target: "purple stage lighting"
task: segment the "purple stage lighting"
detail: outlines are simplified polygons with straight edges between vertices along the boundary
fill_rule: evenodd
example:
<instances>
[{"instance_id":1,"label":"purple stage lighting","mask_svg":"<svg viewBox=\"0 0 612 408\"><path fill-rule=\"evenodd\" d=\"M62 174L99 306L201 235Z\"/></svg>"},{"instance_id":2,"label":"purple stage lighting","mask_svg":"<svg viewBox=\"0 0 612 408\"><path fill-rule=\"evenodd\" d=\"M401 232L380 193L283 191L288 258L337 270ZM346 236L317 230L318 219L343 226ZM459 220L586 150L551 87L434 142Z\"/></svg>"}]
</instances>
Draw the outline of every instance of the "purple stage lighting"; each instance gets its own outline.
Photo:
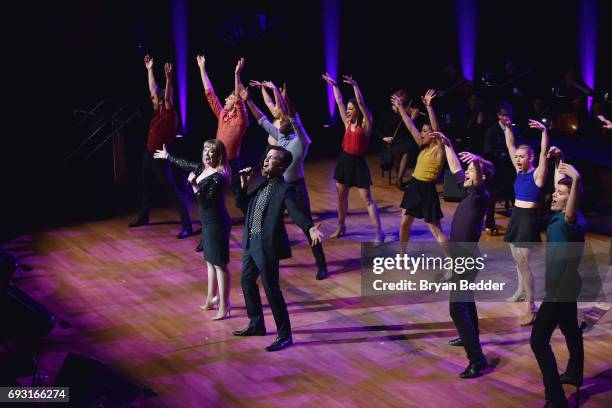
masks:
<instances>
[{"instance_id":1,"label":"purple stage lighting","mask_svg":"<svg viewBox=\"0 0 612 408\"><path fill-rule=\"evenodd\" d=\"M595 86L596 51L597 49L597 0L582 0L578 2L578 26L580 67L582 75L583 82L593 90ZM588 107L590 111L592 101L592 97L587 97Z\"/></svg>"},{"instance_id":2,"label":"purple stage lighting","mask_svg":"<svg viewBox=\"0 0 612 408\"><path fill-rule=\"evenodd\" d=\"M340 0L322 0L322 4L324 39L325 65L325 70L333 78L337 79L338 75L339 36L340 14ZM328 84L327 88L328 96L328 104L330 119L332 122L335 109L335 100L332 87Z\"/></svg>"},{"instance_id":3,"label":"purple stage lighting","mask_svg":"<svg viewBox=\"0 0 612 408\"><path fill-rule=\"evenodd\" d=\"M475 62L476 52L476 32L477 10L477 0L456 0L455 4L459 47L459 53L462 73L465 78L471 81L474 79Z\"/></svg>"},{"instance_id":4,"label":"purple stage lighting","mask_svg":"<svg viewBox=\"0 0 612 408\"><path fill-rule=\"evenodd\" d=\"M180 107L180 114L183 128L187 129L187 51L188 44L187 33L187 0L171 0L171 7L175 52L175 62L174 67L177 83L177 94Z\"/></svg>"}]
</instances>

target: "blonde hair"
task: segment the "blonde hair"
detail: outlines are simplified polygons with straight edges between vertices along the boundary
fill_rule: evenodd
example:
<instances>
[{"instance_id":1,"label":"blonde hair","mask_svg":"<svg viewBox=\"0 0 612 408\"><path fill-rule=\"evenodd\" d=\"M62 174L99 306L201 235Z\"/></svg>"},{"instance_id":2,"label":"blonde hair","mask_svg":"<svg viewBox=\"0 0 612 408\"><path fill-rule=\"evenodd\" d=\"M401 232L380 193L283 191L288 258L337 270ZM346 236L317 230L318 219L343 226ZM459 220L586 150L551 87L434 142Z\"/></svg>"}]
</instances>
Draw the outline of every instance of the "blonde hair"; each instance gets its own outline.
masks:
<instances>
[{"instance_id":1,"label":"blonde hair","mask_svg":"<svg viewBox=\"0 0 612 408\"><path fill-rule=\"evenodd\" d=\"M533 160L534 156L534 152L533 148L529 145L525 144L521 144L515 149L518 150L522 149L526 151L528 156Z\"/></svg>"},{"instance_id":2,"label":"blonde hair","mask_svg":"<svg viewBox=\"0 0 612 408\"><path fill-rule=\"evenodd\" d=\"M231 176L231 172L227 155L226 149L223 143L217 139L210 139L205 141L203 145L203 149L210 148L216 155L216 162L212 164L213 168L222 175L223 179L227 182L229 182Z\"/></svg>"}]
</instances>

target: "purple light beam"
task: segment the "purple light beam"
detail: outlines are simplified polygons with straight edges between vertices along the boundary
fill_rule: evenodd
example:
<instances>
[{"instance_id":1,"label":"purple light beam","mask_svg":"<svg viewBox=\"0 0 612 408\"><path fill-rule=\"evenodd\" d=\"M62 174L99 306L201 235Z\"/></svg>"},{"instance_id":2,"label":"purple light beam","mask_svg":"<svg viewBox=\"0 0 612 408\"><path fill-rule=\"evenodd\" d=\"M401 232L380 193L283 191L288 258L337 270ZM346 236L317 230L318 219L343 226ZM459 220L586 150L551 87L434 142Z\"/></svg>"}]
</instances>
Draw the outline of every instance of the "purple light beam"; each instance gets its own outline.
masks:
<instances>
[{"instance_id":1,"label":"purple light beam","mask_svg":"<svg viewBox=\"0 0 612 408\"><path fill-rule=\"evenodd\" d=\"M476 32L477 10L477 0L456 0L455 4L456 12L456 18L458 34L458 42L461 70L464 77L473 82L475 68L476 46Z\"/></svg>"},{"instance_id":2,"label":"purple light beam","mask_svg":"<svg viewBox=\"0 0 612 408\"><path fill-rule=\"evenodd\" d=\"M180 108L180 113L183 129L188 128L187 115L187 50L188 44L187 33L188 29L187 22L187 0L171 0L171 9L175 51L175 56L176 60L174 66L177 80L178 96Z\"/></svg>"},{"instance_id":3,"label":"purple light beam","mask_svg":"<svg viewBox=\"0 0 612 408\"><path fill-rule=\"evenodd\" d=\"M583 82L593 90L595 86L596 52L597 48L597 0L582 0L578 2L578 19L579 53L581 73ZM589 112L591 107L592 97L588 97L587 101Z\"/></svg>"},{"instance_id":4,"label":"purple light beam","mask_svg":"<svg viewBox=\"0 0 612 408\"><path fill-rule=\"evenodd\" d=\"M322 0L323 25L325 61L325 68L332 78L337 78L338 74L338 69L340 17L340 0ZM332 86L327 85L329 117L331 122L334 116L336 105Z\"/></svg>"}]
</instances>

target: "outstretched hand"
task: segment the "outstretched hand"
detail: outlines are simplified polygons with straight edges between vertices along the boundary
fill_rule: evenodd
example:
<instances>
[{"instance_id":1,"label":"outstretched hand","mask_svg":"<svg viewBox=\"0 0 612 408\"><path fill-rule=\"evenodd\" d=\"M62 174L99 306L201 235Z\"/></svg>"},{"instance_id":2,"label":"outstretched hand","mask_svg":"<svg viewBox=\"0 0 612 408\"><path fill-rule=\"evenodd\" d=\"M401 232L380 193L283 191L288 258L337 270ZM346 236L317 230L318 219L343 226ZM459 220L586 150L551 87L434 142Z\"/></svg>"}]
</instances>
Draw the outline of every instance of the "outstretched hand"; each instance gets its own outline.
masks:
<instances>
[{"instance_id":1,"label":"outstretched hand","mask_svg":"<svg viewBox=\"0 0 612 408\"><path fill-rule=\"evenodd\" d=\"M474 154L470 152L460 152L458 155L461 162L468 164L468 165L473 162L478 163L482 163L482 157L478 155Z\"/></svg>"},{"instance_id":2,"label":"outstretched hand","mask_svg":"<svg viewBox=\"0 0 612 408\"><path fill-rule=\"evenodd\" d=\"M390 98L392 106L394 107L399 111L403 110L403 105L402 100L398 95L394 94Z\"/></svg>"},{"instance_id":3,"label":"outstretched hand","mask_svg":"<svg viewBox=\"0 0 612 408\"><path fill-rule=\"evenodd\" d=\"M558 159L563 160L563 155L562 150L555 146L551 146L547 154L547 158L554 158Z\"/></svg>"},{"instance_id":4,"label":"outstretched hand","mask_svg":"<svg viewBox=\"0 0 612 408\"><path fill-rule=\"evenodd\" d=\"M545 126L545 125L538 121L531 119L530 118L528 124L530 128L537 129L542 130L540 131L545 131L547 130Z\"/></svg>"},{"instance_id":5,"label":"outstretched hand","mask_svg":"<svg viewBox=\"0 0 612 408\"><path fill-rule=\"evenodd\" d=\"M250 87L261 88L263 87L263 82L258 81L254 80L250 80L249 83L249 85Z\"/></svg>"},{"instance_id":6,"label":"outstretched hand","mask_svg":"<svg viewBox=\"0 0 612 408\"><path fill-rule=\"evenodd\" d=\"M156 150L153 155L154 158L157 159L167 159L168 157L168 153L166 149L166 145L164 143L162 149L163 150Z\"/></svg>"},{"instance_id":7,"label":"outstretched hand","mask_svg":"<svg viewBox=\"0 0 612 408\"><path fill-rule=\"evenodd\" d=\"M432 139L441 143L447 146L452 147L452 143L450 141L447 136L440 132L432 132L428 134Z\"/></svg>"},{"instance_id":8,"label":"outstretched hand","mask_svg":"<svg viewBox=\"0 0 612 408\"><path fill-rule=\"evenodd\" d=\"M272 89L270 90L276 89L276 88L275 84L271 81L263 81L262 84L265 88Z\"/></svg>"},{"instance_id":9,"label":"outstretched hand","mask_svg":"<svg viewBox=\"0 0 612 408\"><path fill-rule=\"evenodd\" d=\"M240 58L237 63L235 70L235 74L237 75L241 73L244 68L245 62L244 58Z\"/></svg>"},{"instance_id":10,"label":"outstretched hand","mask_svg":"<svg viewBox=\"0 0 612 408\"><path fill-rule=\"evenodd\" d=\"M356 81L352 78L352 75L343 75L343 82L352 86L357 86L357 85Z\"/></svg>"},{"instance_id":11,"label":"outstretched hand","mask_svg":"<svg viewBox=\"0 0 612 408\"><path fill-rule=\"evenodd\" d=\"M144 58L144 63L147 70L149 70L153 69L153 64L154 62L153 57L149 56L151 55L146 55Z\"/></svg>"},{"instance_id":12,"label":"outstretched hand","mask_svg":"<svg viewBox=\"0 0 612 408\"><path fill-rule=\"evenodd\" d=\"M580 176L578 172L575 168L575 167L570 164L566 163L561 163L558 168L559 173L567 176L574 180Z\"/></svg>"},{"instance_id":13,"label":"outstretched hand","mask_svg":"<svg viewBox=\"0 0 612 408\"><path fill-rule=\"evenodd\" d=\"M431 102L437 95L436 96L436 91L432 89L429 89L424 96L421 97L421 99L424 105L427 106L431 106Z\"/></svg>"},{"instance_id":14,"label":"outstretched hand","mask_svg":"<svg viewBox=\"0 0 612 408\"><path fill-rule=\"evenodd\" d=\"M172 78L173 67L171 63L167 62L164 65L164 69L165 75L168 80Z\"/></svg>"},{"instance_id":15,"label":"outstretched hand","mask_svg":"<svg viewBox=\"0 0 612 408\"><path fill-rule=\"evenodd\" d=\"M604 128L608 129L612 129L612 121L609 120L602 115L598 115L597 117L600 121L604 123Z\"/></svg>"},{"instance_id":16,"label":"outstretched hand","mask_svg":"<svg viewBox=\"0 0 612 408\"><path fill-rule=\"evenodd\" d=\"M311 227L309 231L309 234L312 241L311 246L313 247L321 242L324 237L323 233L320 230L320 228L321 224L319 223Z\"/></svg>"},{"instance_id":17,"label":"outstretched hand","mask_svg":"<svg viewBox=\"0 0 612 408\"><path fill-rule=\"evenodd\" d=\"M337 86L337 82L333 79L331 77L328 73L325 73L322 77L328 84L335 87Z\"/></svg>"},{"instance_id":18,"label":"outstretched hand","mask_svg":"<svg viewBox=\"0 0 612 408\"><path fill-rule=\"evenodd\" d=\"M203 55L197 55L196 58L197 63L200 69L204 69L205 67L205 61L206 63L205 56Z\"/></svg>"},{"instance_id":19,"label":"outstretched hand","mask_svg":"<svg viewBox=\"0 0 612 408\"><path fill-rule=\"evenodd\" d=\"M249 97L249 94L248 89L241 84L240 83L238 90L238 95L242 100L247 101Z\"/></svg>"}]
</instances>

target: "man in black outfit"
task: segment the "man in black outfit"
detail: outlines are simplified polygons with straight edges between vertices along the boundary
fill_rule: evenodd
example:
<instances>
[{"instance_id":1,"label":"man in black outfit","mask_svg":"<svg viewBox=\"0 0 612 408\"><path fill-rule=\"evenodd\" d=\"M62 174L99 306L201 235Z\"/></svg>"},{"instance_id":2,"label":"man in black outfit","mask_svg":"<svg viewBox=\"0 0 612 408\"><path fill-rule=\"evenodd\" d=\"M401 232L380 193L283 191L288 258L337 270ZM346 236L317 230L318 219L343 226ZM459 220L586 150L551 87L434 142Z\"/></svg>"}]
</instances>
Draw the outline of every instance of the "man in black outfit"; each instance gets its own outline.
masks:
<instances>
[{"instance_id":1,"label":"man in black outfit","mask_svg":"<svg viewBox=\"0 0 612 408\"><path fill-rule=\"evenodd\" d=\"M513 200L513 183L516 176L516 171L512 163L513 158L509 157L508 149L507 149L504 130L507 123L512 123L512 106L506 102L502 102L497 111L498 122L486 130L485 135L485 142L483 152L483 156L493 164L496 170L494 178L488 181L488 184L495 187L490 191L491 199L486 213L485 226L488 232L492 235L497 235L497 229L495 221L495 205L497 200L505 200L507 209L509 206L509 201ZM516 136L518 129L514 129Z\"/></svg>"},{"instance_id":2,"label":"man in black outfit","mask_svg":"<svg viewBox=\"0 0 612 408\"><path fill-rule=\"evenodd\" d=\"M450 170L459 186L464 189L466 193L456 210L452 221L449 244L450 253L454 257L469 257L474 258L479 256L478 244L481 234L484 215L488 207L490 196L485 186L485 179L490 177L493 173L493 165L479 156L468 152L461 153L461 160L469 164L466 171L462 170L460 160L447 137L438 132L435 136L441 139L444 145L447 160ZM450 295L449 303L450 315L461 337L449 341L450 346L464 346L469 362L467 368L460 374L460 378L466 379L480 376L482 370L487 367L488 363L482 351L479 339L478 316L473 291L469 290L465 291L453 290ZM461 273L453 273L451 281L458 284L460 280L474 281L477 275L477 271Z\"/></svg>"},{"instance_id":3,"label":"man in black outfit","mask_svg":"<svg viewBox=\"0 0 612 408\"><path fill-rule=\"evenodd\" d=\"M582 331L578 325L577 312L577 300L582 284L578 269L584 250L586 223L578 208L581 185L581 176L574 167L566 163L560 163L561 153L557 147L550 147L549 154L557 159L557 170L555 174L555 190L550 208L555 214L548 224L545 269L545 297L539 309L532 329L530 343L542 373L545 390L546 408L566 408L568 404L561 384L571 384L578 387L583 383L584 352ZM569 354L566 372L559 375L555 356L550 345L551 336L558 325L564 336Z\"/></svg>"},{"instance_id":4,"label":"man in black outfit","mask_svg":"<svg viewBox=\"0 0 612 408\"><path fill-rule=\"evenodd\" d=\"M178 121L177 115L173 105L172 66L169 62L164 65L166 80L165 91L161 92L155 80L153 69L154 59L148 55L144 59L147 75L151 102L154 111L149 128L146 149L143 156L142 167L142 199L138 218L127 225L131 228L149 224L149 215L153 204L152 195L152 182L157 181L163 188L180 215L182 228L176 238L183 239L192 235L192 228L187 195L181 189L176 182L169 163L165 160L155 160L153 157L154 151L161 150L164 145L168 146L175 140Z\"/></svg>"},{"instance_id":5,"label":"man in black outfit","mask_svg":"<svg viewBox=\"0 0 612 408\"><path fill-rule=\"evenodd\" d=\"M266 331L257 278L261 274L266 295L273 314L278 333L277 339L265 350L270 352L280 350L292 344L291 327L287 307L280 288L279 279L279 260L292 257L288 238L284 223L284 213L286 208L293 221L311 238L312 246L321 242L322 236L318 225L314 225L296 198L295 187L285 182L282 175L293 160L290 151L278 146L268 146L260 175L254 176L251 168L240 170L240 186L235 191L236 205L246 215L242 242L244 251L241 282L247 310L250 322L248 328L232 333L237 336L264 336Z\"/></svg>"}]
</instances>

